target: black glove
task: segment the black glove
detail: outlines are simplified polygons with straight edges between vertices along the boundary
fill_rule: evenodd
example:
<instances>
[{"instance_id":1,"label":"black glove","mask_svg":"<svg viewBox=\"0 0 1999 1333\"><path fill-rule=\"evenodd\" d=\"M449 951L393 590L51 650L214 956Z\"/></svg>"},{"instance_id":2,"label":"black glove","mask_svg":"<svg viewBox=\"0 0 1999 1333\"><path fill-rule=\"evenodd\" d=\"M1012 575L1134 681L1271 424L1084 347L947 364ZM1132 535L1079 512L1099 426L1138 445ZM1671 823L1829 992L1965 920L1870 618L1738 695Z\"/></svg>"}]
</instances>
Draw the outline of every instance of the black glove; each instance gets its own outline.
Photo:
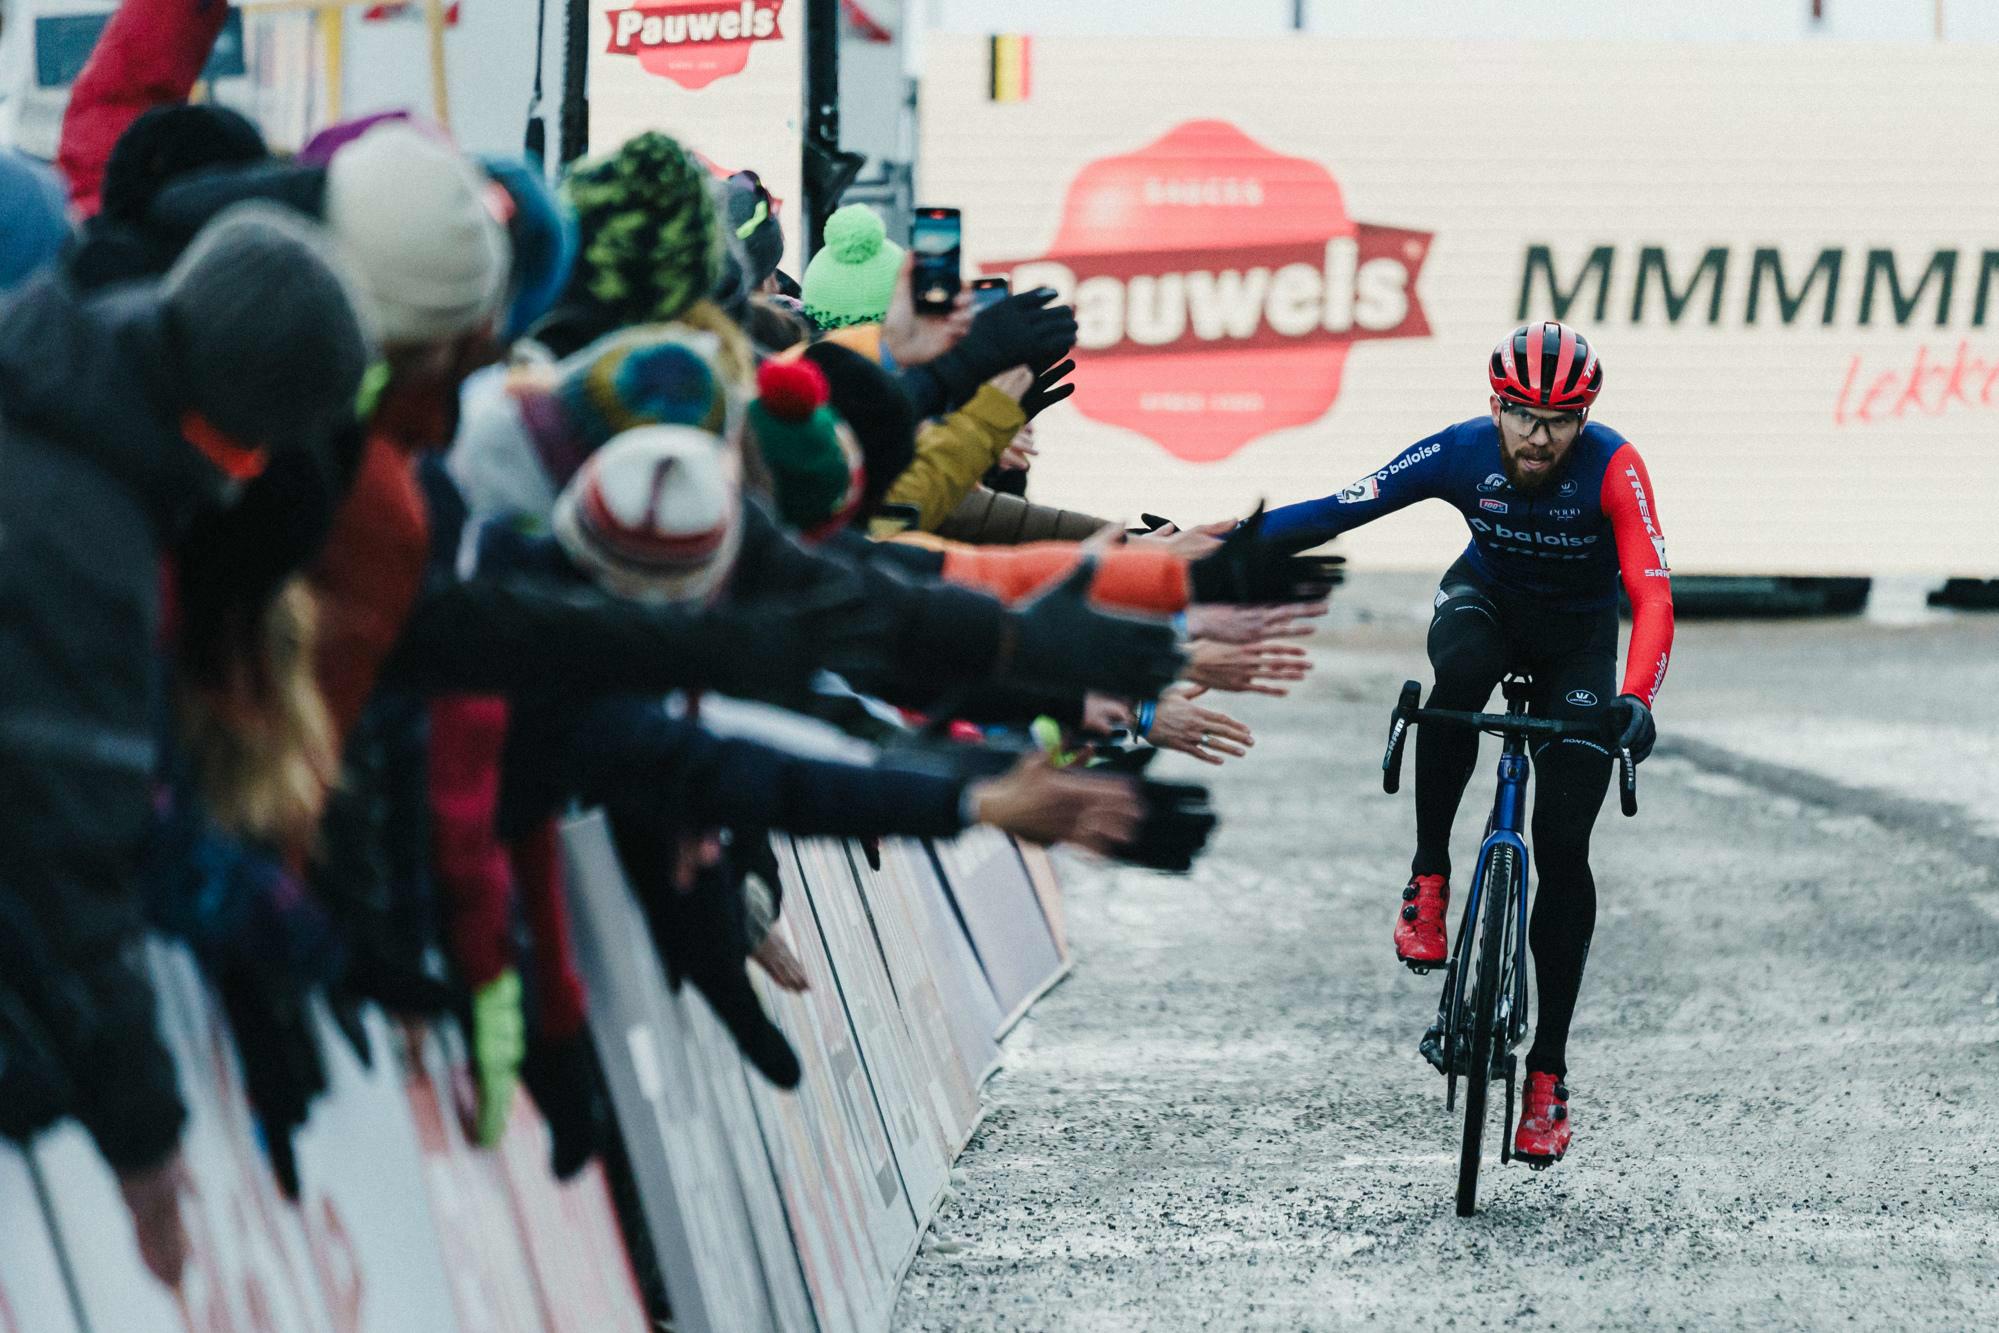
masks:
<instances>
[{"instance_id":1,"label":"black glove","mask_svg":"<svg viewBox=\"0 0 1999 1333\"><path fill-rule=\"evenodd\" d=\"M1635 695L1623 694L1613 701L1607 720L1611 730L1614 745L1630 751L1634 763L1641 762L1649 756L1657 740L1656 728L1651 711L1644 701Z\"/></svg>"},{"instance_id":2,"label":"black glove","mask_svg":"<svg viewBox=\"0 0 1999 1333\"><path fill-rule=\"evenodd\" d=\"M1079 327L1072 306L1050 306L1056 294L1053 289L1040 288L1008 297L978 313L964 339L930 365L954 405L969 398L978 385L1015 366L1026 365L1039 371L1063 359L1075 344Z\"/></svg>"},{"instance_id":3,"label":"black glove","mask_svg":"<svg viewBox=\"0 0 1999 1333\"><path fill-rule=\"evenodd\" d=\"M1016 642L1005 672L1010 677L1042 686L1094 689L1120 697L1153 698L1174 681L1183 662L1172 627L1163 620L1148 620L1100 612L1088 606L1087 593L1097 568L1094 558L1084 558L1067 578L1035 598L1018 612L1014 622Z\"/></svg>"},{"instance_id":4,"label":"black glove","mask_svg":"<svg viewBox=\"0 0 1999 1333\"><path fill-rule=\"evenodd\" d=\"M551 1134L551 1169L557 1180L568 1181L603 1151L609 1122L601 1078L587 1029L557 1041L533 1040L521 1068L521 1078Z\"/></svg>"},{"instance_id":5,"label":"black glove","mask_svg":"<svg viewBox=\"0 0 1999 1333\"><path fill-rule=\"evenodd\" d=\"M1076 385L1066 379L1076 369L1076 362L1070 358L1039 372L1029 390L1020 400L1020 405L1028 420L1032 420L1047 408L1069 397L1075 391Z\"/></svg>"},{"instance_id":6,"label":"black glove","mask_svg":"<svg viewBox=\"0 0 1999 1333\"><path fill-rule=\"evenodd\" d=\"M1152 869L1177 873L1188 872L1218 823L1206 786L1142 780L1139 789L1146 802L1146 813L1134 842L1116 854L1116 859Z\"/></svg>"},{"instance_id":7,"label":"black glove","mask_svg":"<svg viewBox=\"0 0 1999 1333\"><path fill-rule=\"evenodd\" d=\"M56 1042L24 1000L0 980L0 1136L25 1146L29 1140L72 1111L76 1093L56 1049Z\"/></svg>"},{"instance_id":8,"label":"black glove","mask_svg":"<svg viewBox=\"0 0 1999 1333\"><path fill-rule=\"evenodd\" d=\"M655 811L643 816L632 810L610 812L614 839L628 878L646 907L655 941L674 989L689 981L706 999L746 1059L774 1085L786 1089L796 1088L803 1073L794 1049L765 1012L747 974L748 948L740 882L726 857L721 865L699 870L693 888L684 891L674 885L675 862L679 848L677 831L661 823Z\"/></svg>"},{"instance_id":9,"label":"black glove","mask_svg":"<svg viewBox=\"0 0 1999 1333\"><path fill-rule=\"evenodd\" d=\"M1260 539L1265 511L1261 506L1225 538L1219 548L1189 564L1192 600L1197 603L1284 603L1317 600L1343 581L1344 557L1290 555Z\"/></svg>"}]
</instances>

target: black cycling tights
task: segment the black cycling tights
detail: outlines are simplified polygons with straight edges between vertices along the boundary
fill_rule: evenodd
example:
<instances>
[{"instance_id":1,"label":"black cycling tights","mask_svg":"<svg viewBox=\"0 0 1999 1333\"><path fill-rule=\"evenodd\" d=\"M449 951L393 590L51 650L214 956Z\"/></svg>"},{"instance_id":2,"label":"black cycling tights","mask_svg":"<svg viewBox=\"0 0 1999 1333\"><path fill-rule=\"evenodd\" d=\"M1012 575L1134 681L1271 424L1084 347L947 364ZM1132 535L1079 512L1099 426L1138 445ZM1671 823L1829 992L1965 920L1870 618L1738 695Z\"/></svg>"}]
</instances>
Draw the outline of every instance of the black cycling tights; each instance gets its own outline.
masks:
<instances>
[{"instance_id":1,"label":"black cycling tights","mask_svg":"<svg viewBox=\"0 0 1999 1333\"><path fill-rule=\"evenodd\" d=\"M1530 708L1537 716L1587 720L1615 697L1616 611L1551 612L1480 587L1460 563L1444 578L1427 642L1436 680L1428 706L1464 710L1483 710L1507 671L1532 674L1535 684ZM1578 740L1566 740L1533 748L1534 775L1530 845L1539 885L1528 928L1538 992L1536 1038L1526 1058L1527 1069L1564 1076L1566 1043L1596 917L1596 890L1588 859L1591 832L1609 785L1612 758L1601 746ZM1478 758L1479 734L1458 728L1423 727L1417 738L1416 785L1418 845L1412 868L1415 874L1451 874L1449 842L1456 811Z\"/></svg>"}]
</instances>

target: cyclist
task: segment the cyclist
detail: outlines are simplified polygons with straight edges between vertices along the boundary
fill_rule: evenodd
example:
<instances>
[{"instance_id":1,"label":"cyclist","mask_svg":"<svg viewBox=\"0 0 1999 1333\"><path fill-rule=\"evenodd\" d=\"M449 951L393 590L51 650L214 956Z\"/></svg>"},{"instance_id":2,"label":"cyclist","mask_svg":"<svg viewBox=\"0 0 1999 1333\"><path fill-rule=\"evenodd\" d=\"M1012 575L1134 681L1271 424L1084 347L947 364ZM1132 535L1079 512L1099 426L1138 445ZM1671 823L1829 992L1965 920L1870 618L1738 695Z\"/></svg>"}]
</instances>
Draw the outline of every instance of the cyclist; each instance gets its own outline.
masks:
<instances>
[{"instance_id":1,"label":"cyclist","mask_svg":"<svg viewBox=\"0 0 1999 1333\"><path fill-rule=\"evenodd\" d=\"M1534 714L1566 720L1601 719L1638 760L1649 754L1656 735L1650 710L1666 673L1673 634L1670 576L1652 483L1634 445L1588 415L1604 381L1602 364L1587 338L1552 320L1520 326L1498 344L1489 362L1490 414L1456 424L1413 445L1385 467L1329 497L1278 509L1266 515L1265 538L1289 550L1302 550L1424 499L1443 499L1459 509L1471 529L1471 542L1440 582L1427 642L1435 679L1428 706L1481 711L1504 673L1532 674ZM1538 1018L1515 1154L1542 1166L1560 1159L1570 1144L1565 1047L1596 915L1596 891L1588 860L1590 834L1608 786L1613 757L1603 744L1568 738L1536 747L1532 833L1541 881L1528 932L1536 966ZM1398 959L1423 971L1446 960L1451 826L1477 757L1478 733L1438 727L1419 731L1416 765L1417 847L1393 936ZM1622 685L1613 697L1620 578L1634 610ZM1424 1053L1442 1068L1441 1031L1432 1029Z\"/></svg>"}]
</instances>

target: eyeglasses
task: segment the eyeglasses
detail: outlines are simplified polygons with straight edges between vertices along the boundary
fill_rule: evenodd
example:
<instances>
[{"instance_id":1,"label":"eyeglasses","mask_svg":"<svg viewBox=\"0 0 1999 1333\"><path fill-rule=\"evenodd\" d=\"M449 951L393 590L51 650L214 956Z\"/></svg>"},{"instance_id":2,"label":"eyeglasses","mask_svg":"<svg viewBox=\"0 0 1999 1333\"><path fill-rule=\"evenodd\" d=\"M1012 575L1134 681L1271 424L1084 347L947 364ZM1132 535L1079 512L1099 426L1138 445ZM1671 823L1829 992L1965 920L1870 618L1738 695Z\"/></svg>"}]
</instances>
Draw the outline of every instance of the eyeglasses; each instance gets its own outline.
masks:
<instances>
[{"instance_id":1,"label":"eyeglasses","mask_svg":"<svg viewBox=\"0 0 1999 1333\"><path fill-rule=\"evenodd\" d=\"M1570 412L1551 417L1538 416L1521 404L1503 403L1500 410L1526 438L1531 440L1537 431L1545 427L1551 442L1567 439L1578 431L1584 419L1584 413Z\"/></svg>"}]
</instances>

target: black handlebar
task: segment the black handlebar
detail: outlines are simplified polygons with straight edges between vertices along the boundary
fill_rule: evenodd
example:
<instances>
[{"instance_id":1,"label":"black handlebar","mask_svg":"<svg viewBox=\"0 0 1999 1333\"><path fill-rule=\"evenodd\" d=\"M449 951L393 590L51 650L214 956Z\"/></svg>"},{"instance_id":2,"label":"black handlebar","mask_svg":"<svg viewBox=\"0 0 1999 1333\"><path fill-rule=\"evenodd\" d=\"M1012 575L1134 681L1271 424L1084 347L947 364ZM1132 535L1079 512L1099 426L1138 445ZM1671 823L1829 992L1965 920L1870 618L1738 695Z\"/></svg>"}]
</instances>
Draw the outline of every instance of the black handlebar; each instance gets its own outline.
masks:
<instances>
[{"instance_id":1,"label":"black handlebar","mask_svg":"<svg viewBox=\"0 0 1999 1333\"><path fill-rule=\"evenodd\" d=\"M1384 791L1392 794L1399 790L1402 758L1409 728L1414 724L1432 722L1504 734L1533 735L1552 737L1579 737L1612 746L1620 764L1620 809L1627 818L1637 813L1636 767L1629 750L1606 737L1604 725L1534 717L1518 714L1494 714L1419 707L1421 685L1415 681L1406 681L1392 716L1389 738L1382 765Z\"/></svg>"}]
</instances>

